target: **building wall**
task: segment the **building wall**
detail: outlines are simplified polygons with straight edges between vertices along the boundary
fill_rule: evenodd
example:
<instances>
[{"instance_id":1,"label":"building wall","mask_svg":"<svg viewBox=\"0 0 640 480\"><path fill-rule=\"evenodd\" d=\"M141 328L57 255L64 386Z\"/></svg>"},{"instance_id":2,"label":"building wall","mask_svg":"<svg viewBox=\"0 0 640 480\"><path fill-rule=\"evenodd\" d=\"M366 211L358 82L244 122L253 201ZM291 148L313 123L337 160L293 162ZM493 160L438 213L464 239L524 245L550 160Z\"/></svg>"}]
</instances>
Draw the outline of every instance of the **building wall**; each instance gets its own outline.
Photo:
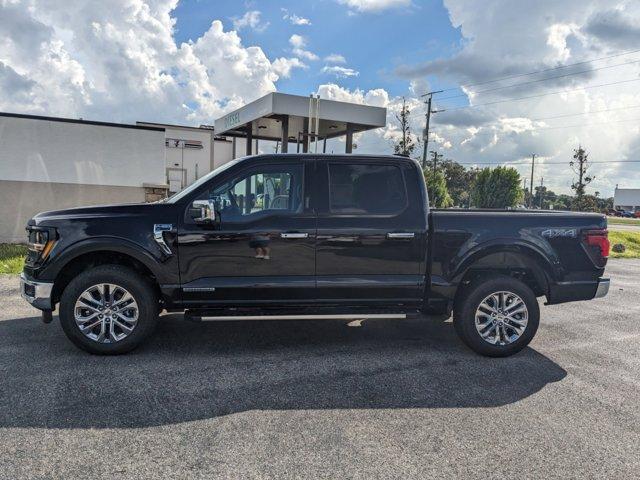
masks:
<instances>
[{"instance_id":1,"label":"building wall","mask_svg":"<svg viewBox=\"0 0 640 480\"><path fill-rule=\"evenodd\" d=\"M175 187L175 179L183 177L182 188L186 187L202 176L210 172L213 166L213 151L212 144L213 130L190 128L181 128L174 126L165 126L165 133L166 139L182 140L187 141L197 141L201 142L203 148L199 149L166 147L166 165L168 169L178 169L183 171L182 176L176 170L169 179L173 179ZM171 191L179 191L172 189Z\"/></svg>"},{"instance_id":2,"label":"building wall","mask_svg":"<svg viewBox=\"0 0 640 480\"><path fill-rule=\"evenodd\" d=\"M0 115L0 180L67 183L72 184L141 187L143 183L166 184L164 131L138 128L128 128L27 118L19 118Z\"/></svg>"},{"instance_id":3,"label":"building wall","mask_svg":"<svg viewBox=\"0 0 640 480\"><path fill-rule=\"evenodd\" d=\"M155 198L166 180L164 131L160 129L138 128L122 125L60 119L24 117L0 113L0 242L25 242L25 222L38 212L88 205L139 202L145 201L145 193L151 192Z\"/></svg>"},{"instance_id":4,"label":"building wall","mask_svg":"<svg viewBox=\"0 0 640 480\"><path fill-rule=\"evenodd\" d=\"M87 205L143 202L145 198L145 189L141 187L102 185L92 185L72 183L54 183L0 180L0 243L26 242L25 227L28 220L37 213L45 211Z\"/></svg>"},{"instance_id":5,"label":"building wall","mask_svg":"<svg viewBox=\"0 0 640 480\"><path fill-rule=\"evenodd\" d=\"M640 209L640 189L626 189L616 188L614 194L614 208L628 210L632 211Z\"/></svg>"},{"instance_id":6,"label":"building wall","mask_svg":"<svg viewBox=\"0 0 640 480\"><path fill-rule=\"evenodd\" d=\"M233 144L232 140L227 140L215 139L213 146L214 151L213 153L214 165L214 169L232 160L233 158Z\"/></svg>"}]
</instances>

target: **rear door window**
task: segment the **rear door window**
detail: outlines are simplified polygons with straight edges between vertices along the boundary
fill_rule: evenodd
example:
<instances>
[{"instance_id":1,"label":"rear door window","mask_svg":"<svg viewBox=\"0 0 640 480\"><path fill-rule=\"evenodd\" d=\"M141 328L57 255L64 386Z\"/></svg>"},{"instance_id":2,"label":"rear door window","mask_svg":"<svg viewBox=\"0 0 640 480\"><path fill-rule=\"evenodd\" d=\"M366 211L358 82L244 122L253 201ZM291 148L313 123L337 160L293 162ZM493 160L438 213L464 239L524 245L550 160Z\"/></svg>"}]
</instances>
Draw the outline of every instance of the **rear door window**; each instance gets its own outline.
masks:
<instances>
[{"instance_id":1,"label":"rear door window","mask_svg":"<svg viewBox=\"0 0 640 480\"><path fill-rule=\"evenodd\" d=\"M357 163L331 163L328 165L329 171L329 192L330 212L334 214L349 215L395 215L404 210L407 204L407 197L405 185L402 173L399 167L393 165Z\"/></svg>"}]
</instances>

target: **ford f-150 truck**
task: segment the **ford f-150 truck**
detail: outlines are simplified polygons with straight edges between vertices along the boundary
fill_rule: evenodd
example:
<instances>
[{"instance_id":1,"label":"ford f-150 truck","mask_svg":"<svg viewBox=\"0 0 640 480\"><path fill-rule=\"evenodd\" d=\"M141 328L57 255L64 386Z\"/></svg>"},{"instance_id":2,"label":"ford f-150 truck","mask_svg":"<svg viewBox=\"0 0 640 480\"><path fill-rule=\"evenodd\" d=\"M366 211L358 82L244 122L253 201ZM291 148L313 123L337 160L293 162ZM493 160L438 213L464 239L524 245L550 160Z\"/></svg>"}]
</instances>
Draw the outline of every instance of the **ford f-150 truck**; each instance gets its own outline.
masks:
<instances>
[{"instance_id":1,"label":"ford f-150 truck","mask_svg":"<svg viewBox=\"0 0 640 480\"><path fill-rule=\"evenodd\" d=\"M160 311L185 311L185 318L194 320L312 318L343 319L400 318L423 311L453 314L454 328L463 342L478 353L490 356L508 356L528 345L539 325L539 297L545 297L547 305L606 296L610 280L602 278L609 253L606 218L599 214L539 211L430 210L423 174L417 161L399 156L284 154L247 157L227 163L167 200L158 203L84 207L38 214L28 222L29 251L21 282L22 295L50 322L57 306L63 331L76 346L95 354L116 354L132 350L152 333Z\"/></svg>"}]
</instances>

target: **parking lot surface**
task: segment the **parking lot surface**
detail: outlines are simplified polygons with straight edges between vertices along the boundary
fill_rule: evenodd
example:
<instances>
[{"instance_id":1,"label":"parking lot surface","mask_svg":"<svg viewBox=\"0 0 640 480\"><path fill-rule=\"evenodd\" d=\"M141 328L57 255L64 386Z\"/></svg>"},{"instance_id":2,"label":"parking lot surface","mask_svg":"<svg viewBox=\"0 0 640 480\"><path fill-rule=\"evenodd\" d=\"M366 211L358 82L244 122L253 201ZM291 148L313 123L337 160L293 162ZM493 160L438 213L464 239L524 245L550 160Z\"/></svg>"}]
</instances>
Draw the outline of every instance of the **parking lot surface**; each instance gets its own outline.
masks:
<instances>
[{"instance_id":1,"label":"parking lot surface","mask_svg":"<svg viewBox=\"0 0 640 480\"><path fill-rule=\"evenodd\" d=\"M640 260L611 260L607 273L613 280L609 296L594 301L543 307L541 326L531 346L512 358L490 359L475 355L457 340L451 323L439 318L364 322L362 327L348 327L343 321L186 323L180 315L164 315L152 340L131 354L118 357L94 357L78 350L65 339L58 322L44 326L34 311L19 298L17 276L0 276L0 478L429 478L639 478L640 459Z\"/></svg>"}]
</instances>

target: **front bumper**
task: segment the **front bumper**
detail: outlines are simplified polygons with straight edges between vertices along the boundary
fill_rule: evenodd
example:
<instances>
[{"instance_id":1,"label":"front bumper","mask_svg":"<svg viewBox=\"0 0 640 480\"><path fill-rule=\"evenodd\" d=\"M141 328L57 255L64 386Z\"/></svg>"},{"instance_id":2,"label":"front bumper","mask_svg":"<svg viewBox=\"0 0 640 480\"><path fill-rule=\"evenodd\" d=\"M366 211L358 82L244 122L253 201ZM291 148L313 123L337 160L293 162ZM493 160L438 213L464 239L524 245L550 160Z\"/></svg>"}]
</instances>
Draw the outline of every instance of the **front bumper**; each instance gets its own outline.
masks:
<instances>
[{"instance_id":1,"label":"front bumper","mask_svg":"<svg viewBox=\"0 0 640 480\"><path fill-rule=\"evenodd\" d=\"M38 282L33 280L27 279L23 272L20 277L20 286L21 296L34 307L43 310L53 310L53 308L51 296L53 288L53 283L45 282Z\"/></svg>"},{"instance_id":2,"label":"front bumper","mask_svg":"<svg viewBox=\"0 0 640 480\"><path fill-rule=\"evenodd\" d=\"M608 294L610 283L610 279L606 278L601 278L598 280L598 284L596 292L594 297L592 298L600 298L605 296Z\"/></svg>"}]
</instances>

